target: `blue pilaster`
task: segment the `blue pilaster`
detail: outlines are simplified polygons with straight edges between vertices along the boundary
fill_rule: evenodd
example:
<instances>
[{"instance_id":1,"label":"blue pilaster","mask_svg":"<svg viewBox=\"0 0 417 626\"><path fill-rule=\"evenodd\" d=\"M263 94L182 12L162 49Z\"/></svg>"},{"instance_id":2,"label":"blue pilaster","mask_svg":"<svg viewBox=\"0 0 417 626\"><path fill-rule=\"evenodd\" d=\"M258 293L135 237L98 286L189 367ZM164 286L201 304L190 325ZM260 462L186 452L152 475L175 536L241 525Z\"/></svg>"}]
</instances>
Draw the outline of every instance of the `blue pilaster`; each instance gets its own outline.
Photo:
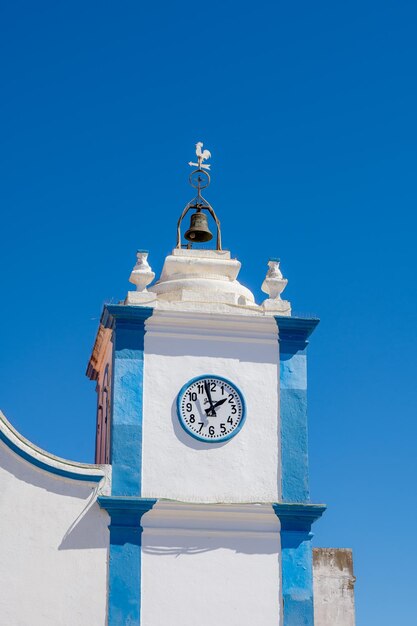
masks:
<instances>
[{"instance_id":1,"label":"blue pilaster","mask_svg":"<svg viewBox=\"0 0 417 626\"><path fill-rule=\"evenodd\" d=\"M306 355L307 339L320 320L279 316L275 317L278 326L280 358L280 436L281 446L281 497L284 502L309 502L307 418L307 382Z\"/></svg>"},{"instance_id":2,"label":"blue pilaster","mask_svg":"<svg viewBox=\"0 0 417 626\"><path fill-rule=\"evenodd\" d=\"M281 570L283 613L283 626L314 626L311 525L325 510L324 506L310 504L308 454L307 393L307 359L306 350L309 336L320 320L276 316L276 321L278 326L280 358L280 383L281 503L272 505L281 523Z\"/></svg>"},{"instance_id":3,"label":"blue pilaster","mask_svg":"<svg viewBox=\"0 0 417 626\"><path fill-rule=\"evenodd\" d=\"M283 626L314 626L313 587L312 554L311 541L312 537L311 530L312 523L322 515L326 507L322 505L273 503L273 508L281 524L281 569L282 591Z\"/></svg>"},{"instance_id":4,"label":"blue pilaster","mask_svg":"<svg viewBox=\"0 0 417 626\"><path fill-rule=\"evenodd\" d=\"M109 513L111 520L109 527L110 533L109 565L108 578L108 626L140 626L141 594L141 540L142 530L141 521L143 514L149 511L156 504L156 499L146 499L131 497L100 496L98 499L99 505Z\"/></svg>"},{"instance_id":5,"label":"blue pilaster","mask_svg":"<svg viewBox=\"0 0 417 626\"><path fill-rule=\"evenodd\" d=\"M144 348L145 322L152 315L153 309L148 307L117 305L106 305L101 321L107 327L113 329L113 365L111 443L112 487L112 495L121 496L141 496L142 451L143 386Z\"/></svg>"},{"instance_id":6,"label":"blue pilaster","mask_svg":"<svg viewBox=\"0 0 417 626\"><path fill-rule=\"evenodd\" d=\"M141 588L141 539L142 531L141 516L152 508L156 500L142 498L142 439L143 405L144 341L146 320L152 315L153 309L148 307L117 305L107 305L104 309L101 322L105 327L113 330L112 338L113 342L111 435L112 495L98 498L100 506L108 512L111 517L108 582L108 626L140 626Z\"/></svg>"}]
</instances>

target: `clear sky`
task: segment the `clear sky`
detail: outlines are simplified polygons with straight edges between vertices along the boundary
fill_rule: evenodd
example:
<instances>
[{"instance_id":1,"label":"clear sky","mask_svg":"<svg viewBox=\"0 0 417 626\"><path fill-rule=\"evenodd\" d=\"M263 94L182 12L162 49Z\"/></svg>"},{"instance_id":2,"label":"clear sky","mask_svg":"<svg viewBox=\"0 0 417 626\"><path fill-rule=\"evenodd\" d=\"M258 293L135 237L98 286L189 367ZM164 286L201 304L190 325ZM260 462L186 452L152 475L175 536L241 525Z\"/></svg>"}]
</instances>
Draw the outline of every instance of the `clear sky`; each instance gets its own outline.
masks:
<instances>
[{"instance_id":1,"label":"clear sky","mask_svg":"<svg viewBox=\"0 0 417 626\"><path fill-rule=\"evenodd\" d=\"M413 0L222 2L27 2L13 0L0 8L1 150L0 154L1 252L0 406L14 426L31 440L55 454L84 461L94 460L95 386L84 377L103 302L124 298L137 247L149 249L151 266L159 274L164 257L175 246L176 222L191 193L186 180L195 142L201 139L212 153L212 184L207 194L222 222L224 245L243 262L240 279L262 300L260 289L269 255L280 257L294 311L322 318L309 347L309 403L312 500L329 504L328 512L315 528L315 545L354 547L358 626L410 626L416 623L416 441L417 437L416 342L417 304L416 285L417 5Z\"/></svg>"}]
</instances>

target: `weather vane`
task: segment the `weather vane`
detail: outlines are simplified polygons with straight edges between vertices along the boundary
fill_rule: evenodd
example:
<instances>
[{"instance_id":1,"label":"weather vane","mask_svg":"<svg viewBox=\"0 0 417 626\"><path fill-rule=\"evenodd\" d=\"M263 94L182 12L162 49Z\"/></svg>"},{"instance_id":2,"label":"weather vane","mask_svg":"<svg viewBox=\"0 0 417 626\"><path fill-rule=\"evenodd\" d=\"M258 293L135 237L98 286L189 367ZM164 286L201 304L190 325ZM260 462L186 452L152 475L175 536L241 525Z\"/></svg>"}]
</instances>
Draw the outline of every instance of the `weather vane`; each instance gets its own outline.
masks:
<instances>
[{"instance_id":1,"label":"weather vane","mask_svg":"<svg viewBox=\"0 0 417 626\"><path fill-rule=\"evenodd\" d=\"M181 223L186 214L190 209L194 209L195 213L191 217L190 227L183 236L188 240L187 248L190 248L193 243L204 243L210 241L213 236L208 227L207 215L202 211L207 211L215 221L217 230L217 239L216 250L222 250L221 243L220 223L213 209L210 204L201 194L201 190L207 187L210 183L210 176L208 172L211 165L203 162L211 158L211 153L207 149L202 151L203 145L202 141L196 143L196 149L197 163L190 161L189 165L198 169L193 170L189 176L189 181L191 186L197 189L197 196L190 202L185 207L178 222L177 229L177 248L181 248Z\"/></svg>"},{"instance_id":2,"label":"weather vane","mask_svg":"<svg viewBox=\"0 0 417 626\"><path fill-rule=\"evenodd\" d=\"M203 162L211 157L211 154L209 150L202 150L203 142L197 142L196 149L197 163L190 161L187 165L198 168L190 173L189 179L190 185L198 190L198 196L201 197L201 189L207 188L210 183L210 176L207 170L210 170L210 165Z\"/></svg>"},{"instance_id":3,"label":"weather vane","mask_svg":"<svg viewBox=\"0 0 417 626\"><path fill-rule=\"evenodd\" d=\"M211 158L211 153L207 149L202 152L203 142L198 142L196 145L196 154L198 162L199 163L195 163L190 161L188 165L196 167L199 169L203 169L210 170L210 164L205 164L202 162L210 158Z\"/></svg>"}]
</instances>

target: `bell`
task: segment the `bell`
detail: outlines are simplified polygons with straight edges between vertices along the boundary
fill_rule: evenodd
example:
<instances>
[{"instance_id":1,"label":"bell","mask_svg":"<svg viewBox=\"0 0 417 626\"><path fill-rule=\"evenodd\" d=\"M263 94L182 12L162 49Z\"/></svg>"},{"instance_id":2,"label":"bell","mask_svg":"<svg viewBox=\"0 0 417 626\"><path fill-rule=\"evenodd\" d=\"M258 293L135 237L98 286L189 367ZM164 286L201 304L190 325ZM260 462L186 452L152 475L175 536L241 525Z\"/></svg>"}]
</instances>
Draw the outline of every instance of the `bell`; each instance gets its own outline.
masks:
<instances>
[{"instance_id":1,"label":"bell","mask_svg":"<svg viewBox=\"0 0 417 626\"><path fill-rule=\"evenodd\" d=\"M197 211L197 212L191 215L190 227L183 236L187 239L192 242L196 242L200 243L209 241L213 238L213 234L210 231L208 226L207 215L201 211Z\"/></svg>"}]
</instances>

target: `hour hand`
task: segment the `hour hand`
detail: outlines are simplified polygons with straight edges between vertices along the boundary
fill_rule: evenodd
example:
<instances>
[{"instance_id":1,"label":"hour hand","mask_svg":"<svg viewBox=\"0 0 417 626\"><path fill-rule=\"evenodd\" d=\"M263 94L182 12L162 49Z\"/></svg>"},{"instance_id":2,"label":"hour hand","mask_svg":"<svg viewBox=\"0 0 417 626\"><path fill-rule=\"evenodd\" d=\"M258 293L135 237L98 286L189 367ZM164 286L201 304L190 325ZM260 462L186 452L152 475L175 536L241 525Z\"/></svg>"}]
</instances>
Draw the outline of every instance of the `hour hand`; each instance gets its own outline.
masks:
<instances>
[{"instance_id":1,"label":"hour hand","mask_svg":"<svg viewBox=\"0 0 417 626\"><path fill-rule=\"evenodd\" d=\"M215 409L220 406L225 402L226 402L227 398L225 398L215 402L212 406L212 408L208 409L205 410L207 414L214 409Z\"/></svg>"}]
</instances>

